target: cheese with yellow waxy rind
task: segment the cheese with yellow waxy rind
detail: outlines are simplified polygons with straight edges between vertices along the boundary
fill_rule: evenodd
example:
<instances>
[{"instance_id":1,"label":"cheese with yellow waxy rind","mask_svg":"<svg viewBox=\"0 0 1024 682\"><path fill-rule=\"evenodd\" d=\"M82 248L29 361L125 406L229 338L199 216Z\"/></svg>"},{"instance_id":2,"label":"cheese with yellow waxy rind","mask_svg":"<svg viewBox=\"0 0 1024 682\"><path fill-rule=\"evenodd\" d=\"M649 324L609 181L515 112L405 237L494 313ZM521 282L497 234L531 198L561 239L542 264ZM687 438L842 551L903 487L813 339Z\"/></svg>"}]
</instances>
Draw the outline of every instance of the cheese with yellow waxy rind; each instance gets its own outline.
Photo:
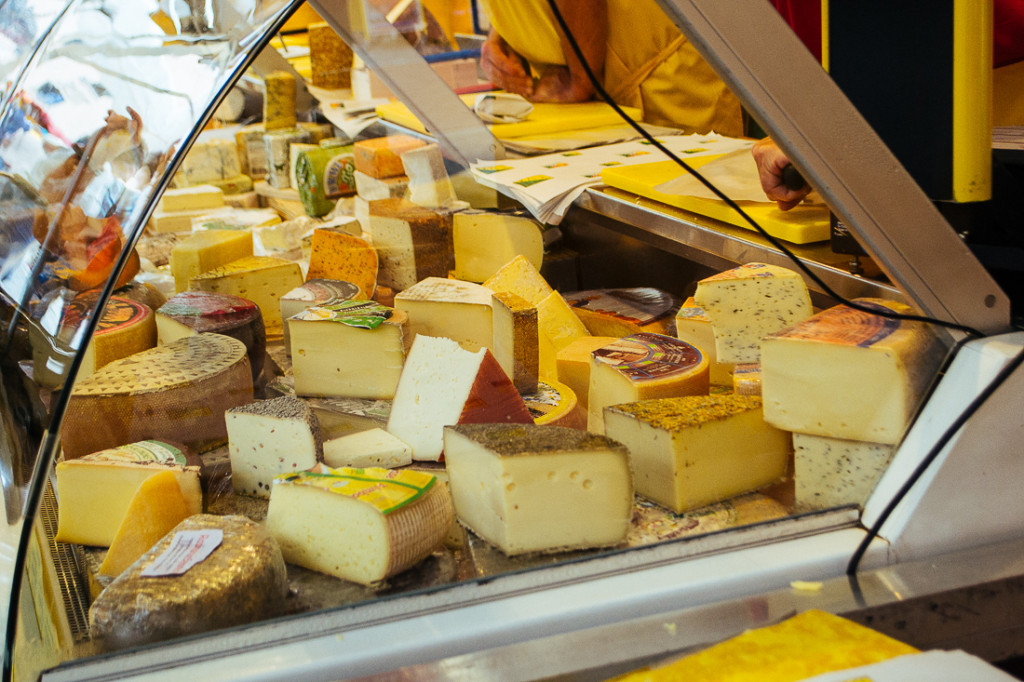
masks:
<instances>
[{"instance_id":1,"label":"cheese with yellow waxy rind","mask_svg":"<svg viewBox=\"0 0 1024 682\"><path fill-rule=\"evenodd\" d=\"M194 232L175 244L171 251L170 260L170 269L174 278L175 292L187 290L192 277L239 259L253 255L253 242L252 233L247 230L224 230L214 229Z\"/></svg>"},{"instance_id":2,"label":"cheese with yellow waxy rind","mask_svg":"<svg viewBox=\"0 0 1024 682\"><path fill-rule=\"evenodd\" d=\"M300 266L296 263L285 259L269 256L248 256L199 274L190 280L190 288L228 294L251 300L260 308L267 334L282 334L282 321L280 315L280 297L303 283L303 278Z\"/></svg>"},{"instance_id":3,"label":"cheese with yellow waxy rind","mask_svg":"<svg viewBox=\"0 0 1024 682\"><path fill-rule=\"evenodd\" d=\"M407 312L409 319L409 330L414 338L418 335L450 338L467 350L476 351L482 348L490 348L493 342L492 291L475 283L439 277L428 277L395 295L395 308Z\"/></svg>"}]
</instances>

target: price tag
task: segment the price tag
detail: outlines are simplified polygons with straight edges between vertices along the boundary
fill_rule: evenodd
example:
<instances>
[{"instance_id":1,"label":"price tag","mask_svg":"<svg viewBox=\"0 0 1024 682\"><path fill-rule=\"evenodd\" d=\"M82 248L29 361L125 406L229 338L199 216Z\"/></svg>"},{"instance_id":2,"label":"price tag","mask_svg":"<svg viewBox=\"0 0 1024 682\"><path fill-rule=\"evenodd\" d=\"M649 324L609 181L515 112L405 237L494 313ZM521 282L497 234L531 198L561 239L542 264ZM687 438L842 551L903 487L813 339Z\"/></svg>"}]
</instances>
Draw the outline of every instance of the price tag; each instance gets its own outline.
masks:
<instances>
[{"instance_id":1,"label":"price tag","mask_svg":"<svg viewBox=\"0 0 1024 682\"><path fill-rule=\"evenodd\" d=\"M175 534L168 548L162 553L148 566L140 574L146 577L157 577L180 576L207 558L223 542L223 531L219 529L181 531Z\"/></svg>"}]
</instances>

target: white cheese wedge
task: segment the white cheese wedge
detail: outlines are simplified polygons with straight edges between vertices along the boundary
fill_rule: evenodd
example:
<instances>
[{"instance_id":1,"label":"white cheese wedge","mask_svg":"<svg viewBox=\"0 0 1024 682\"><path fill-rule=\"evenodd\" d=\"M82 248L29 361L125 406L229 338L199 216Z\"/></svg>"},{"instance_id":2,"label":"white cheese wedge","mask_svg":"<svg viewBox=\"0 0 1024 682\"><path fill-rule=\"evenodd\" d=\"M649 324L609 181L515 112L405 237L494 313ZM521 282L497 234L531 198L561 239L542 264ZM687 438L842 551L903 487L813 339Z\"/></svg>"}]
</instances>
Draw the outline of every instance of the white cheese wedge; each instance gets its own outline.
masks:
<instances>
[{"instance_id":1,"label":"white cheese wedge","mask_svg":"<svg viewBox=\"0 0 1024 682\"><path fill-rule=\"evenodd\" d=\"M744 363L759 362L761 341L765 335L778 331L809 317L813 312L806 284L798 273L781 267L759 263L749 263L699 281L693 298L711 321L714 331L718 362Z\"/></svg>"},{"instance_id":2,"label":"white cheese wedge","mask_svg":"<svg viewBox=\"0 0 1024 682\"><path fill-rule=\"evenodd\" d=\"M386 399L394 397L405 361L406 350L412 339L405 311L391 309L371 301L354 300L342 303L310 307L287 320L291 345L295 392L301 396Z\"/></svg>"},{"instance_id":3,"label":"white cheese wedge","mask_svg":"<svg viewBox=\"0 0 1024 682\"><path fill-rule=\"evenodd\" d=\"M324 462L331 468L349 467L362 468L368 467L393 468L409 465L413 462L411 446L379 427L331 439L324 443Z\"/></svg>"},{"instance_id":4,"label":"white cheese wedge","mask_svg":"<svg viewBox=\"0 0 1024 682\"><path fill-rule=\"evenodd\" d=\"M507 292L493 294L491 303L492 315L493 342L490 347L503 370L509 376L520 393L528 393L536 390L539 376L539 333L536 307L517 295Z\"/></svg>"},{"instance_id":5,"label":"white cheese wedge","mask_svg":"<svg viewBox=\"0 0 1024 682\"><path fill-rule=\"evenodd\" d=\"M190 279L190 288L234 295L250 300L257 304L263 316L265 328L268 335L282 333L282 321L280 315L280 297L303 283L303 278L299 264L281 258L265 256L252 256L239 259L200 274Z\"/></svg>"},{"instance_id":6,"label":"white cheese wedge","mask_svg":"<svg viewBox=\"0 0 1024 682\"><path fill-rule=\"evenodd\" d=\"M458 200L445 166L443 157L438 144L429 144L403 152L400 156L402 165L408 178L409 198L412 202L425 207L435 209L449 207Z\"/></svg>"},{"instance_id":7,"label":"white cheese wedge","mask_svg":"<svg viewBox=\"0 0 1024 682\"><path fill-rule=\"evenodd\" d=\"M891 460L895 449L894 445L838 439L798 433L793 433L795 494L794 507L800 510L815 510L850 504L863 505Z\"/></svg>"},{"instance_id":8,"label":"white cheese wedge","mask_svg":"<svg viewBox=\"0 0 1024 682\"><path fill-rule=\"evenodd\" d=\"M436 477L418 471L369 468L324 469L282 476L275 480L268 510L266 527L279 544L287 562L365 585L377 583L417 564L442 545L454 520L450 497Z\"/></svg>"},{"instance_id":9,"label":"white cheese wedge","mask_svg":"<svg viewBox=\"0 0 1024 682\"><path fill-rule=\"evenodd\" d=\"M676 337L698 348L708 357L710 370L710 381L712 385L728 386L732 384L732 374L734 363L726 362L719 362L716 347L714 330L711 321L702 308L697 305L693 297L688 297L675 315Z\"/></svg>"},{"instance_id":10,"label":"white cheese wedge","mask_svg":"<svg viewBox=\"0 0 1024 682\"><path fill-rule=\"evenodd\" d=\"M604 434L603 425L604 408L611 405L649 399L682 396L705 395L709 392L708 359L695 347L672 337L647 333L628 336L592 352L588 404L588 430Z\"/></svg>"},{"instance_id":11,"label":"white cheese wedge","mask_svg":"<svg viewBox=\"0 0 1024 682\"><path fill-rule=\"evenodd\" d=\"M398 384L387 424L387 431L409 444L413 450L413 459L423 461L438 461L443 453L443 426L465 423L533 423L533 419L522 398L489 350L481 349L475 353L466 350L450 339L420 335L415 340L409 353Z\"/></svg>"},{"instance_id":12,"label":"white cheese wedge","mask_svg":"<svg viewBox=\"0 0 1024 682\"><path fill-rule=\"evenodd\" d=\"M288 396L261 401L228 410L225 415L229 441L229 453L232 475L232 485L235 492L269 498L272 481L279 474L308 470L323 460L323 444L320 426L313 411L304 401Z\"/></svg>"},{"instance_id":13,"label":"white cheese wedge","mask_svg":"<svg viewBox=\"0 0 1024 682\"><path fill-rule=\"evenodd\" d=\"M484 286L496 292L510 292L518 295L531 303L536 305L551 294L553 289L539 272L538 266L534 265L525 255L519 255L513 258L490 277L483 282Z\"/></svg>"},{"instance_id":14,"label":"white cheese wedge","mask_svg":"<svg viewBox=\"0 0 1024 682\"><path fill-rule=\"evenodd\" d=\"M556 357L558 380L570 388L576 395L583 409L587 410L592 359L591 355L594 351L614 343L621 337L598 336L583 336L575 339L557 352Z\"/></svg>"},{"instance_id":15,"label":"white cheese wedge","mask_svg":"<svg viewBox=\"0 0 1024 682\"><path fill-rule=\"evenodd\" d=\"M409 329L412 336L423 335L449 338L458 342L464 348L473 352L492 345L493 339L491 297L494 292L478 284L439 277L428 277L395 295L395 308L406 312L409 317Z\"/></svg>"},{"instance_id":16,"label":"white cheese wedge","mask_svg":"<svg viewBox=\"0 0 1024 682\"><path fill-rule=\"evenodd\" d=\"M625 539L632 518L633 498L628 452L622 444L595 434L555 426L478 424L447 427L444 432L446 463L454 506L459 522L509 555L617 545Z\"/></svg>"},{"instance_id":17,"label":"white cheese wedge","mask_svg":"<svg viewBox=\"0 0 1024 682\"><path fill-rule=\"evenodd\" d=\"M764 423L760 399L752 396L711 395L648 400L612 406L604 411L605 434L628 447L636 492L678 513L730 498L777 482L786 474L791 446L789 434Z\"/></svg>"}]
</instances>

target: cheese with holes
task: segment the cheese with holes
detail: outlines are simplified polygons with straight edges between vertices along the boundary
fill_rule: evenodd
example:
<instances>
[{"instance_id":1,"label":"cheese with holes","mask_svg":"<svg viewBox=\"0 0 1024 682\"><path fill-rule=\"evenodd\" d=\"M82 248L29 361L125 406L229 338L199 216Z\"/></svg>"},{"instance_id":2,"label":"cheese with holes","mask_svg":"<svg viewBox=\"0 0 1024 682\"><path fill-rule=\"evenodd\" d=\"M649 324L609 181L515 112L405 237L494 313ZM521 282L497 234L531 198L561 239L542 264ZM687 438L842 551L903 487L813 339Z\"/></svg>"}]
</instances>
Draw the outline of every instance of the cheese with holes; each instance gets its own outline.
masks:
<instances>
[{"instance_id":1,"label":"cheese with holes","mask_svg":"<svg viewBox=\"0 0 1024 682\"><path fill-rule=\"evenodd\" d=\"M295 393L302 396L389 399L394 396L404 366L406 350L412 339L406 313L383 306L373 301L352 300L347 302L308 308L288 319Z\"/></svg>"},{"instance_id":2,"label":"cheese with holes","mask_svg":"<svg viewBox=\"0 0 1024 682\"><path fill-rule=\"evenodd\" d=\"M597 433L603 433L604 408L611 405L649 399L682 396L705 395L709 392L708 360L696 347L669 336L642 333L626 337L592 352L590 381L588 399L588 429Z\"/></svg>"},{"instance_id":3,"label":"cheese with holes","mask_svg":"<svg viewBox=\"0 0 1024 682\"><path fill-rule=\"evenodd\" d=\"M227 336L206 333L180 339L110 363L76 384L72 391L61 427L61 438L64 457L70 459L125 444L147 439L180 441L193 450L202 452L222 445L226 440L224 413L229 408L252 402L253 385L245 344Z\"/></svg>"},{"instance_id":4,"label":"cheese with holes","mask_svg":"<svg viewBox=\"0 0 1024 682\"><path fill-rule=\"evenodd\" d=\"M408 178L409 198L413 203L430 208L446 208L458 200L444 163L444 159L437 144L429 144L406 151L399 156L405 173Z\"/></svg>"},{"instance_id":5,"label":"cheese with holes","mask_svg":"<svg viewBox=\"0 0 1024 682\"><path fill-rule=\"evenodd\" d=\"M733 383L733 393L740 395L750 395L761 396L761 367L760 363L739 363L734 366L732 379Z\"/></svg>"},{"instance_id":6,"label":"cheese with holes","mask_svg":"<svg viewBox=\"0 0 1024 682\"><path fill-rule=\"evenodd\" d=\"M734 497L777 482L786 474L791 449L790 434L764 423L760 399L753 396L714 395L655 399L610 406L604 410L605 434L622 443L629 449L635 489L637 493L678 513Z\"/></svg>"},{"instance_id":7,"label":"cheese with holes","mask_svg":"<svg viewBox=\"0 0 1024 682\"><path fill-rule=\"evenodd\" d=\"M412 463L412 449L407 443L380 428L373 428L329 440L324 443L324 461L330 468L351 467L361 468L366 467L393 468L405 466Z\"/></svg>"},{"instance_id":8,"label":"cheese with holes","mask_svg":"<svg viewBox=\"0 0 1024 682\"><path fill-rule=\"evenodd\" d=\"M536 306L554 291L540 273L537 266L532 263L525 255L518 255L504 265L493 275L483 282L484 286L496 292L510 292L518 295Z\"/></svg>"},{"instance_id":9,"label":"cheese with holes","mask_svg":"<svg viewBox=\"0 0 1024 682\"><path fill-rule=\"evenodd\" d=\"M376 178L356 170L353 175L358 196L366 201L370 201L394 198L409 198L409 178L403 175L386 178Z\"/></svg>"},{"instance_id":10,"label":"cheese with holes","mask_svg":"<svg viewBox=\"0 0 1024 682\"><path fill-rule=\"evenodd\" d=\"M393 136L375 138L356 142L353 149L356 170L375 178L385 178L405 175L405 170L400 155L410 150L425 146L426 142L407 135L395 135Z\"/></svg>"},{"instance_id":11,"label":"cheese with holes","mask_svg":"<svg viewBox=\"0 0 1024 682\"><path fill-rule=\"evenodd\" d=\"M377 250L365 240L341 230L329 229L315 229L312 236L309 263L306 279L333 279L354 283L360 290L359 298L369 298L373 295L379 276L379 259Z\"/></svg>"},{"instance_id":12,"label":"cheese with holes","mask_svg":"<svg viewBox=\"0 0 1024 682\"><path fill-rule=\"evenodd\" d=\"M208 184L212 181L222 180L234 177L242 174L235 141L224 139L212 138L198 141L189 149L176 176L179 180L178 187Z\"/></svg>"},{"instance_id":13,"label":"cheese with holes","mask_svg":"<svg viewBox=\"0 0 1024 682\"><path fill-rule=\"evenodd\" d=\"M520 392L527 393L536 390L539 376L539 332L536 307L517 295L507 292L493 294L491 299L493 340L490 346L498 362Z\"/></svg>"},{"instance_id":14,"label":"cheese with holes","mask_svg":"<svg viewBox=\"0 0 1024 682\"><path fill-rule=\"evenodd\" d=\"M577 395L582 407L586 410L589 391L591 366L592 361L591 354L595 351L617 341L619 337L597 336L582 336L575 339L557 352L556 357L558 380L566 385Z\"/></svg>"},{"instance_id":15,"label":"cheese with holes","mask_svg":"<svg viewBox=\"0 0 1024 682\"><path fill-rule=\"evenodd\" d=\"M282 333L282 321L280 315L280 297L303 283L303 278L299 264L281 258L266 256L251 256L236 260L193 277L190 282L191 289L228 294L251 300L260 308L267 334Z\"/></svg>"},{"instance_id":16,"label":"cheese with holes","mask_svg":"<svg viewBox=\"0 0 1024 682\"><path fill-rule=\"evenodd\" d=\"M174 473L170 471L155 472L140 484L132 498L108 551L98 570L99 575L117 576L138 559L166 534L192 514L190 506L184 497Z\"/></svg>"},{"instance_id":17,"label":"cheese with holes","mask_svg":"<svg viewBox=\"0 0 1024 682\"><path fill-rule=\"evenodd\" d=\"M369 202L366 230L371 242L376 249L380 260L379 282L399 292L428 277L447 277L453 265L451 226L451 217L402 199L387 199Z\"/></svg>"},{"instance_id":18,"label":"cheese with holes","mask_svg":"<svg viewBox=\"0 0 1024 682\"><path fill-rule=\"evenodd\" d=\"M153 347L156 343L156 324L153 312L148 306L124 298L112 296L107 303L94 333L85 350L76 380L81 380L109 363ZM71 323L71 314L64 319L65 324Z\"/></svg>"},{"instance_id":19,"label":"cheese with holes","mask_svg":"<svg viewBox=\"0 0 1024 682\"><path fill-rule=\"evenodd\" d=\"M587 424L587 416L586 409L579 403L577 394L566 385L552 380L539 381L536 390L521 395L534 419L534 424L557 426L586 430Z\"/></svg>"},{"instance_id":20,"label":"cheese with holes","mask_svg":"<svg viewBox=\"0 0 1024 682\"><path fill-rule=\"evenodd\" d=\"M160 471L169 471L173 473L190 514L202 513L199 458L174 444L158 441L141 441L90 454L76 459L66 459L56 464L56 491L60 503L56 541L106 547L112 542L138 488L147 479Z\"/></svg>"},{"instance_id":21,"label":"cheese with holes","mask_svg":"<svg viewBox=\"0 0 1024 682\"><path fill-rule=\"evenodd\" d=\"M521 254L538 270L542 265L544 249L541 226L530 217L514 215L471 211L456 213L453 217L453 235L455 266L455 276L468 281L483 282L491 277L507 263Z\"/></svg>"},{"instance_id":22,"label":"cheese with holes","mask_svg":"<svg viewBox=\"0 0 1024 682\"><path fill-rule=\"evenodd\" d=\"M708 357L710 369L710 382L715 385L729 386L734 382L732 374L735 363L718 361L714 331L710 319L701 307L697 305L693 297L688 297L675 315L676 337L698 348Z\"/></svg>"},{"instance_id":23,"label":"cheese with holes","mask_svg":"<svg viewBox=\"0 0 1024 682\"><path fill-rule=\"evenodd\" d=\"M197 185L192 187L178 188L169 188L163 194L157 205L156 212L168 212L206 210L218 208L225 205L224 192L220 189L211 185Z\"/></svg>"},{"instance_id":24,"label":"cheese with holes","mask_svg":"<svg viewBox=\"0 0 1024 682\"><path fill-rule=\"evenodd\" d=\"M267 528L280 545L287 562L365 585L377 583L416 565L443 544L453 519L451 500L443 485L433 476L419 471L372 468L326 469L286 475L275 479L266 520Z\"/></svg>"},{"instance_id":25,"label":"cheese with holes","mask_svg":"<svg viewBox=\"0 0 1024 682\"><path fill-rule=\"evenodd\" d=\"M230 409L225 414L228 437L233 491L268 498L273 478L280 474L308 470L323 460L323 440L320 425L311 407L302 400L287 395Z\"/></svg>"},{"instance_id":26,"label":"cheese with holes","mask_svg":"<svg viewBox=\"0 0 1024 682\"><path fill-rule=\"evenodd\" d=\"M574 340L591 334L557 291L553 291L537 303L539 332L540 376L546 379L557 379L557 353Z\"/></svg>"},{"instance_id":27,"label":"cheese with holes","mask_svg":"<svg viewBox=\"0 0 1024 682\"><path fill-rule=\"evenodd\" d=\"M279 615L283 610L288 589L285 564L278 545L261 525L242 516L218 516L203 514L190 517L177 526L101 592L89 609L90 635L104 649L119 649L251 623ZM220 531L222 539L209 556L179 575L151 576L142 575L171 545L177 533L185 531L207 533Z\"/></svg>"},{"instance_id":28,"label":"cheese with holes","mask_svg":"<svg viewBox=\"0 0 1024 682\"><path fill-rule=\"evenodd\" d=\"M815 510L850 504L863 505L886 469L894 453L894 445L831 438L793 432L795 494L794 505L798 510Z\"/></svg>"},{"instance_id":29,"label":"cheese with holes","mask_svg":"<svg viewBox=\"0 0 1024 682\"><path fill-rule=\"evenodd\" d=\"M330 279L312 278L281 297L281 316L284 323L284 342L286 351L291 355L290 334L290 325L288 319L309 307L318 306L333 305L358 298L361 294L360 288L355 284L345 281Z\"/></svg>"},{"instance_id":30,"label":"cheese with holes","mask_svg":"<svg viewBox=\"0 0 1024 682\"><path fill-rule=\"evenodd\" d=\"M192 233L173 246L170 257L170 269L174 278L175 290L179 292L188 289L191 278L200 274L239 259L253 255L253 242L252 233L247 230L205 230Z\"/></svg>"},{"instance_id":31,"label":"cheese with holes","mask_svg":"<svg viewBox=\"0 0 1024 682\"><path fill-rule=\"evenodd\" d=\"M624 542L633 514L633 490L629 466L629 453L623 445L608 438L578 430L549 426L496 424L477 424L445 427L444 442L449 483L457 517L461 523L508 555L608 546Z\"/></svg>"},{"instance_id":32,"label":"cheese with holes","mask_svg":"<svg viewBox=\"0 0 1024 682\"><path fill-rule=\"evenodd\" d=\"M464 281L439 277L428 277L395 295L395 307L406 312L409 317L409 330L414 339L417 335L444 337L457 341L463 348L472 351L491 346L493 342L491 291L480 285Z\"/></svg>"},{"instance_id":33,"label":"cheese with holes","mask_svg":"<svg viewBox=\"0 0 1024 682\"><path fill-rule=\"evenodd\" d=\"M464 423L533 423L533 419L511 381L498 364L489 350L483 348L476 352L467 351L450 339L420 335L414 341L400 378L387 424L387 430L410 445L415 459L421 461L438 461L443 453L443 426Z\"/></svg>"},{"instance_id":34,"label":"cheese with holes","mask_svg":"<svg viewBox=\"0 0 1024 682\"><path fill-rule=\"evenodd\" d=\"M759 361L763 337L810 317L812 310L809 294L803 279L798 273L781 267L759 263L749 263L699 281L694 296L695 303L702 308L713 325L717 358L719 362L746 363Z\"/></svg>"},{"instance_id":35,"label":"cheese with holes","mask_svg":"<svg viewBox=\"0 0 1024 682\"><path fill-rule=\"evenodd\" d=\"M802 433L887 444L897 443L943 360L945 349L931 328L922 322L889 320L880 315L861 312L840 304L765 339L761 364L765 419L779 428ZM858 303L882 311L913 313L912 309L904 304L878 299L855 299Z\"/></svg>"},{"instance_id":36,"label":"cheese with holes","mask_svg":"<svg viewBox=\"0 0 1024 682\"><path fill-rule=\"evenodd\" d=\"M260 310L254 303L241 297L204 291L183 291L170 298L156 313L156 322L159 344L169 344L181 338L207 332L222 334L237 339L245 345L254 381L261 375L266 355L266 338L264 324Z\"/></svg>"}]
</instances>

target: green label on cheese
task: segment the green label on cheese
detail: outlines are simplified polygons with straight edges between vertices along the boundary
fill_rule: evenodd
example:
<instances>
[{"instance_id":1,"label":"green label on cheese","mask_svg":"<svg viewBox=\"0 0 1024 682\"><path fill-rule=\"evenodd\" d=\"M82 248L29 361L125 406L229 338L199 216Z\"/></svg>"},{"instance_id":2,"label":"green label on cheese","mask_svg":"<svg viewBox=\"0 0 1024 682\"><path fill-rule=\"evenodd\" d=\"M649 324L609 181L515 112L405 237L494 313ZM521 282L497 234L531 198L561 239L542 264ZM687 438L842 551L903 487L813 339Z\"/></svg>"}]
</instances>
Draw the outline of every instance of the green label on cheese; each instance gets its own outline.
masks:
<instances>
[{"instance_id":1,"label":"green label on cheese","mask_svg":"<svg viewBox=\"0 0 1024 682\"><path fill-rule=\"evenodd\" d=\"M430 490L437 478L424 472L409 470L393 470L378 468L340 468L328 470L324 473L309 471L279 475L274 480L274 484L306 485L360 500L375 507L382 513L387 514L395 511L421 497Z\"/></svg>"},{"instance_id":2,"label":"green label on cheese","mask_svg":"<svg viewBox=\"0 0 1024 682\"><path fill-rule=\"evenodd\" d=\"M83 458L95 461L122 462L127 463L155 463L169 465L187 465L184 453L178 449L166 443L153 440L147 440L117 447L89 455Z\"/></svg>"},{"instance_id":3,"label":"green label on cheese","mask_svg":"<svg viewBox=\"0 0 1024 682\"><path fill-rule=\"evenodd\" d=\"M296 315L291 319L318 321L332 321L363 329L375 329L393 315L393 309L373 301L360 301L356 300L321 306L310 307Z\"/></svg>"}]
</instances>

